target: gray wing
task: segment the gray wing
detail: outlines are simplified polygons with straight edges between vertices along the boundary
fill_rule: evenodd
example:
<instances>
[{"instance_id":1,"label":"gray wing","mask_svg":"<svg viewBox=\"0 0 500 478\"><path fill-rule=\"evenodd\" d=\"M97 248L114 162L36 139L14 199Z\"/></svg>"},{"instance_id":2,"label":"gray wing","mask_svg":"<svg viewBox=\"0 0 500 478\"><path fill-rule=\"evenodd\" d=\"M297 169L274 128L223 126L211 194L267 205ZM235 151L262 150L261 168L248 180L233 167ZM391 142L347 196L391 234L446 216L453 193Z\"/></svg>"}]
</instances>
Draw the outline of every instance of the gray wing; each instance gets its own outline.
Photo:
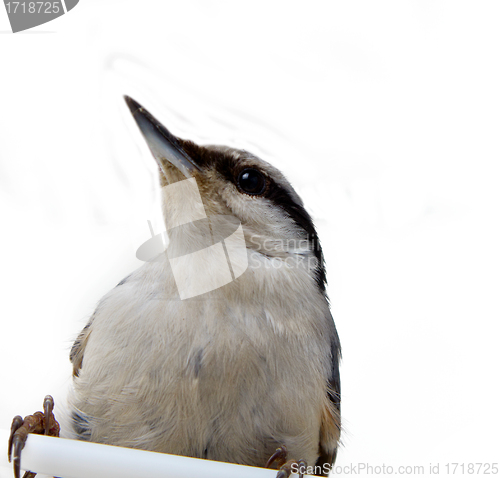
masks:
<instances>
[{"instance_id":1,"label":"gray wing","mask_svg":"<svg viewBox=\"0 0 500 478\"><path fill-rule=\"evenodd\" d=\"M102 301L97 305L97 307L89 321L80 333L74 343L71 349L70 354L70 361L73 365L73 376L78 377L83 362L84 352L87 343L91 332L91 327L92 323ZM130 274L118 283L116 287L118 287L126 283L130 276Z\"/></svg>"},{"instance_id":2,"label":"gray wing","mask_svg":"<svg viewBox=\"0 0 500 478\"><path fill-rule=\"evenodd\" d=\"M90 335L91 331L92 317L89 322L83 329L78 336L73 345L70 352L70 360L73 366L73 376L78 377L80 369L81 369L83 360L84 352L88 339Z\"/></svg>"},{"instance_id":3,"label":"gray wing","mask_svg":"<svg viewBox=\"0 0 500 478\"><path fill-rule=\"evenodd\" d=\"M341 357L341 350L339 338L334 323L331 338L331 374L328 383L327 399L323 416L320 437L320 455L316 463L317 466L321 466L324 470L329 471L335 462L340 434L341 428L340 410L341 406L341 388L339 368L339 364Z\"/></svg>"}]
</instances>

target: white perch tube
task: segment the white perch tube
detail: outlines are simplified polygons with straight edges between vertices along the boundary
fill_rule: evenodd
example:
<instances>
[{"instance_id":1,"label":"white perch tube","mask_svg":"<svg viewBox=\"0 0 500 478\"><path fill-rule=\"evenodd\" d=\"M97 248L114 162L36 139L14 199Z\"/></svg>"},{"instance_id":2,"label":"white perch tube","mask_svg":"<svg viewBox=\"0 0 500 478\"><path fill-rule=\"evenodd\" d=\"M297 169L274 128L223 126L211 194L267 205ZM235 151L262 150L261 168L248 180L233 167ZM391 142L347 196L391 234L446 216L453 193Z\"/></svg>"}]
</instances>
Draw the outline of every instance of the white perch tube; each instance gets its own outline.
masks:
<instances>
[{"instance_id":1,"label":"white perch tube","mask_svg":"<svg viewBox=\"0 0 500 478\"><path fill-rule=\"evenodd\" d=\"M30 434L21 455L21 469L63 478L141 478L145 477L186 478L275 478L278 471L267 469L159 453L74 440ZM0 463L3 466L11 466L7 461L7 447L9 431L0 429L0 452L3 456ZM293 473L291 477L298 477Z\"/></svg>"}]
</instances>

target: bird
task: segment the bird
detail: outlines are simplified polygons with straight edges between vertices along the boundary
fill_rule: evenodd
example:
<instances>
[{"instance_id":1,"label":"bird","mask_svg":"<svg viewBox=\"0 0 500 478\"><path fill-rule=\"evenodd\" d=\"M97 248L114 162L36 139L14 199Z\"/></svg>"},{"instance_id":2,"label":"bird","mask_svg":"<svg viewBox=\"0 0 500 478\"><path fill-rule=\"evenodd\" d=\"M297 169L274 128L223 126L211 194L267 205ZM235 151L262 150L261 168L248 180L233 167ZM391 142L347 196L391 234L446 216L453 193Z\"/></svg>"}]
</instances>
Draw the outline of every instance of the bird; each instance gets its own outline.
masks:
<instances>
[{"instance_id":1,"label":"bird","mask_svg":"<svg viewBox=\"0 0 500 478\"><path fill-rule=\"evenodd\" d=\"M278 169L246 150L217 145L202 145L174 135L138 102L127 96L123 97L156 162L161 190L161 207L168 233L168 246L119 283L100 300L94 312L72 346L70 357L73 369L72 387L68 399L71 418L70 436L82 440L246 465L277 468L279 478L286 477L298 467L314 466L315 474L327 475L335 462L341 434L340 342L327 295L325 264L316 228L299 195ZM21 452L28 432L56 434L59 428L52 416L53 400L48 396L33 425L33 416L14 419L9 446L9 460L14 449L14 467L18 478Z\"/></svg>"}]
</instances>

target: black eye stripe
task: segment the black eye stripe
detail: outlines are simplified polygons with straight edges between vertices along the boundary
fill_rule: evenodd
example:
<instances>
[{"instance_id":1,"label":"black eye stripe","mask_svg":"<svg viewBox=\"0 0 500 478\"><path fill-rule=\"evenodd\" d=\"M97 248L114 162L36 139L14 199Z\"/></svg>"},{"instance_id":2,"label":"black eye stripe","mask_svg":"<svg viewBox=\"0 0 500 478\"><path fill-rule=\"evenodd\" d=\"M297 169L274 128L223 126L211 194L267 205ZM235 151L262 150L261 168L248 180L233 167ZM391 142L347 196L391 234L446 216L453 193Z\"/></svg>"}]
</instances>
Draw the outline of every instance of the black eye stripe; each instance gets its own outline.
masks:
<instances>
[{"instance_id":1,"label":"black eye stripe","mask_svg":"<svg viewBox=\"0 0 500 478\"><path fill-rule=\"evenodd\" d=\"M287 190L282 186L274 181L271 177L265 176L266 182L266 186L261 195L285 212L295 223L298 227L302 228L311 242L313 247L313 252L318 262L316 274L316 280L319 288L324 294L326 285L326 278L322 251L312 219L302 205L297 203ZM257 168L239 166L232 158L225 155L221 155L221 158L215 162L217 170L224 179L236 185L241 193L248 194L242 190L238 184L239 175L246 170Z\"/></svg>"},{"instance_id":2,"label":"black eye stripe","mask_svg":"<svg viewBox=\"0 0 500 478\"><path fill-rule=\"evenodd\" d=\"M307 238L311 244L313 253L317 260L316 281L320 290L324 293L326 286L326 277L322 249L311 217L302 205L297 203L286 189L272 181L272 185L266 194L267 199L271 201L276 206L281 208L295 223L299 227L307 234Z\"/></svg>"},{"instance_id":3,"label":"black eye stripe","mask_svg":"<svg viewBox=\"0 0 500 478\"><path fill-rule=\"evenodd\" d=\"M243 192L247 194L254 195L259 195L263 194L266 189L267 181L265 175L258 170L253 168L244 168L239 174L237 180L237 185L239 189Z\"/></svg>"}]
</instances>

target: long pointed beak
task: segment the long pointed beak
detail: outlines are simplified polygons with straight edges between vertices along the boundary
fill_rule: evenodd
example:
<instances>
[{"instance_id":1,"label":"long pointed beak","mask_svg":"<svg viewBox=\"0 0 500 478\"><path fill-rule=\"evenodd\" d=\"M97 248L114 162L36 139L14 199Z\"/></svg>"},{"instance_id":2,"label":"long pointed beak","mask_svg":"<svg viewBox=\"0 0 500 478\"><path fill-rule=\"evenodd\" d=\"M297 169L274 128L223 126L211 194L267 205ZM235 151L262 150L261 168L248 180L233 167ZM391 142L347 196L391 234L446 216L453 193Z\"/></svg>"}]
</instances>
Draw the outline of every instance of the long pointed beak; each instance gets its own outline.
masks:
<instances>
[{"instance_id":1,"label":"long pointed beak","mask_svg":"<svg viewBox=\"0 0 500 478\"><path fill-rule=\"evenodd\" d=\"M193 170L200 170L199 166L195 163L183 149L179 139L168 131L159 121L137 102L128 96L123 96L146 142L159 166L167 178L165 160L176 167L188 178L192 177Z\"/></svg>"}]
</instances>

